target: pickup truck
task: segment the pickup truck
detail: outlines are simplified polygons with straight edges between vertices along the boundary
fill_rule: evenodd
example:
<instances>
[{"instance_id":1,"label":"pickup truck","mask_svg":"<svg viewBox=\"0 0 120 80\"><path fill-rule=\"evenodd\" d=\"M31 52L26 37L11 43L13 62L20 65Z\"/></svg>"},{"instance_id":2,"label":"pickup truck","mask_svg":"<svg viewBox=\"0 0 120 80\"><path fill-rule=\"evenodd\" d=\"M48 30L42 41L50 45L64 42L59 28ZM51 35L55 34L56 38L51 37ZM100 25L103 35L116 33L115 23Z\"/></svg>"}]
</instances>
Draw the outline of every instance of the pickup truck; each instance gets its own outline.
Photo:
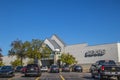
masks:
<instances>
[{"instance_id":1,"label":"pickup truck","mask_svg":"<svg viewBox=\"0 0 120 80\"><path fill-rule=\"evenodd\" d=\"M101 60L97 61L94 65L94 67L91 71L92 78L98 77L100 80L102 80L106 78L106 79L111 78L117 78L115 79L120 80L120 66L116 65L115 61L113 60Z\"/></svg>"}]
</instances>

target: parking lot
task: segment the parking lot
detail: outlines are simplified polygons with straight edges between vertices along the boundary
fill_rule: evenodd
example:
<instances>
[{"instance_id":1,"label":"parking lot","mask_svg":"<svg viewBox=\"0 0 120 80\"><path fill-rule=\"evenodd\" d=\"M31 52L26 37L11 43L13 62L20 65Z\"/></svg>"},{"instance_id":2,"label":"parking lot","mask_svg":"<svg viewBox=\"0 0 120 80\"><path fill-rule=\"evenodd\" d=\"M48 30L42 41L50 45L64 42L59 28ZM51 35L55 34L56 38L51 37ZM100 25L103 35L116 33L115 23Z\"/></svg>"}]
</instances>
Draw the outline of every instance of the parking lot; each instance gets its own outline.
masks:
<instances>
[{"instance_id":1,"label":"parking lot","mask_svg":"<svg viewBox=\"0 0 120 80\"><path fill-rule=\"evenodd\" d=\"M15 73L15 76L10 78L9 77L5 78L7 77L1 77L0 80L93 80L91 79L90 78L90 74L88 73L81 73L71 72L67 72L53 73L43 72L41 76L37 77L33 76L25 77L24 74L20 73Z\"/></svg>"},{"instance_id":2,"label":"parking lot","mask_svg":"<svg viewBox=\"0 0 120 80\"><path fill-rule=\"evenodd\" d=\"M10 78L0 78L0 80L99 80L97 78L95 79L91 78L91 74L90 73L86 73L82 72L84 73L74 72L67 72L53 73L43 72L41 76L37 77L29 76L30 77L25 77L24 74L20 73L15 73L15 76Z\"/></svg>"}]
</instances>

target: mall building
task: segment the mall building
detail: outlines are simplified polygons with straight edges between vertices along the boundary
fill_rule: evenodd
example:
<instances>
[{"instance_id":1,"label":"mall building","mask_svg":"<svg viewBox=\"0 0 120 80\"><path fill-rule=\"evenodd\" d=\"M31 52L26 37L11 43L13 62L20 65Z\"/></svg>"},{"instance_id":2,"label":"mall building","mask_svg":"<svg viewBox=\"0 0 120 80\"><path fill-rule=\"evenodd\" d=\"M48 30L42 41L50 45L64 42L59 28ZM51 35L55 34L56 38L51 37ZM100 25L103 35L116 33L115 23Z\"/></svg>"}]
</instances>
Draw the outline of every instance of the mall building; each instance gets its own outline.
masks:
<instances>
[{"instance_id":1,"label":"mall building","mask_svg":"<svg viewBox=\"0 0 120 80\"><path fill-rule=\"evenodd\" d=\"M52 37L48 38L47 37L44 41L45 44L49 46L54 53L49 57L51 58L46 59L42 59L41 61L42 65L49 65L55 63L59 63L57 62L61 63L59 61L61 53L68 53L74 56L76 59L79 65L80 64L90 64L94 63L99 60L113 60L118 63L120 62L120 44L119 42L117 43L103 44L90 46L86 43L78 44L71 45L67 45L56 35L52 35ZM15 57L11 58L7 57L9 56L4 56L6 57L3 57L3 62L6 64L8 64L15 59L16 59ZM25 61L26 63L26 60Z\"/></svg>"},{"instance_id":2,"label":"mall building","mask_svg":"<svg viewBox=\"0 0 120 80\"><path fill-rule=\"evenodd\" d=\"M74 56L76 59L79 65L80 64L89 64L94 63L99 60L113 60L118 63L119 61L120 63L120 44L119 42L117 43L103 44L90 46L86 43L78 44L70 45L66 45L57 35L53 35L51 38L47 38L44 42L46 44L54 51L59 53L60 51L60 55L62 53L68 53Z\"/></svg>"}]
</instances>

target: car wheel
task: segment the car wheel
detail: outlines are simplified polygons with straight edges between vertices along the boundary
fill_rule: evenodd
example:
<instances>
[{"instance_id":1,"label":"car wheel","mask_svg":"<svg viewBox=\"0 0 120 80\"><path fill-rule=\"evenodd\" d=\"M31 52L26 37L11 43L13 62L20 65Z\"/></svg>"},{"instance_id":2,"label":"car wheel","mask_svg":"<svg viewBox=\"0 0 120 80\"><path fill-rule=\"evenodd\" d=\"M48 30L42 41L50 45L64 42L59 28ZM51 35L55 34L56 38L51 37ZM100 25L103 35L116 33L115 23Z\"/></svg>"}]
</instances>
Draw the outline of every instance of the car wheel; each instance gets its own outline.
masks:
<instances>
[{"instance_id":1,"label":"car wheel","mask_svg":"<svg viewBox=\"0 0 120 80\"><path fill-rule=\"evenodd\" d=\"M102 75L99 74L99 76L98 74L99 80L103 80L104 79Z\"/></svg>"},{"instance_id":2,"label":"car wheel","mask_svg":"<svg viewBox=\"0 0 120 80\"><path fill-rule=\"evenodd\" d=\"M81 71L82 73L82 70Z\"/></svg>"},{"instance_id":3,"label":"car wheel","mask_svg":"<svg viewBox=\"0 0 120 80\"><path fill-rule=\"evenodd\" d=\"M23 76L27 77L29 75L26 74Z\"/></svg>"},{"instance_id":4,"label":"car wheel","mask_svg":"<svg viewBox=\"0 0 120 80\"><path fill-rule=\"evenodd\" d=\"M93 76L92 74L92 78L95 78L94 74Z\"/></svg>"},{"instance_id":5,"label":"car wheel","mask_svg":"<svg viewBox=\"0 0 120 80\"><path fill-rule=\"evenodd\" d=\"M13 77L16 75L12 74L9 76Z\"/></svg>"},{"instance_id":6,"label":"car wheel","mask_svg":"<svg viewBox=\"0 0 120 80\"><path fill-rule=\"evenodd\" d=\"M36 77L39 77L41 75L39 74L38 73Z\"/></svg>"},{"instance_id":7,"label":"car wheel","mask_svg":"<svg viewBox=\"0 0 120 80\"><path fill-rule=\"evenodd\" d=\"M120 77L117 77L117 80L120 80Z\"/></svg>"},{"instance_id":8,"label":"car wheel","mask_svg":"<svg viewBox=\"0 0 120 80\"><path fill-rule=\"evenodd\" d=\"M95 78L95 76L92 72L91 74L92 78Z\"/></svg>"}]
</instances>

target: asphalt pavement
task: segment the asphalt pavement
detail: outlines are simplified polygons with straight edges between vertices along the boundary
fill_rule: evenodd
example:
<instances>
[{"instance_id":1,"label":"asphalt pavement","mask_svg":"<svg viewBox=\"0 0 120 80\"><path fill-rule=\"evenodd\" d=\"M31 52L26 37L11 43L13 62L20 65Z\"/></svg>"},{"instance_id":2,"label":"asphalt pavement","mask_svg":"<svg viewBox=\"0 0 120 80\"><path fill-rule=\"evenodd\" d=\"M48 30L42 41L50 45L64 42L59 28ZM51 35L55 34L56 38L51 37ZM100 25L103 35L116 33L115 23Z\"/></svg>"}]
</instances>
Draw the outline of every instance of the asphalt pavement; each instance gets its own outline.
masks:
<instances>
[{"instance_id":1,"label":"asphalt pavement","mask_svg":"<svg viewBox=\"0 0 120 80\"><path fill-rule=\"evenodd\" d=\"M96 78L96 79L91 78L91 74L90 73L86 73L74 72L67 72L53 73L43 72L41 76L37 77L29 76L31 77L25 77L24 74L19 73L15 73L15 76L10 78L0 78L0 80L100 80Z\"/></svg>"}]
</instances>

